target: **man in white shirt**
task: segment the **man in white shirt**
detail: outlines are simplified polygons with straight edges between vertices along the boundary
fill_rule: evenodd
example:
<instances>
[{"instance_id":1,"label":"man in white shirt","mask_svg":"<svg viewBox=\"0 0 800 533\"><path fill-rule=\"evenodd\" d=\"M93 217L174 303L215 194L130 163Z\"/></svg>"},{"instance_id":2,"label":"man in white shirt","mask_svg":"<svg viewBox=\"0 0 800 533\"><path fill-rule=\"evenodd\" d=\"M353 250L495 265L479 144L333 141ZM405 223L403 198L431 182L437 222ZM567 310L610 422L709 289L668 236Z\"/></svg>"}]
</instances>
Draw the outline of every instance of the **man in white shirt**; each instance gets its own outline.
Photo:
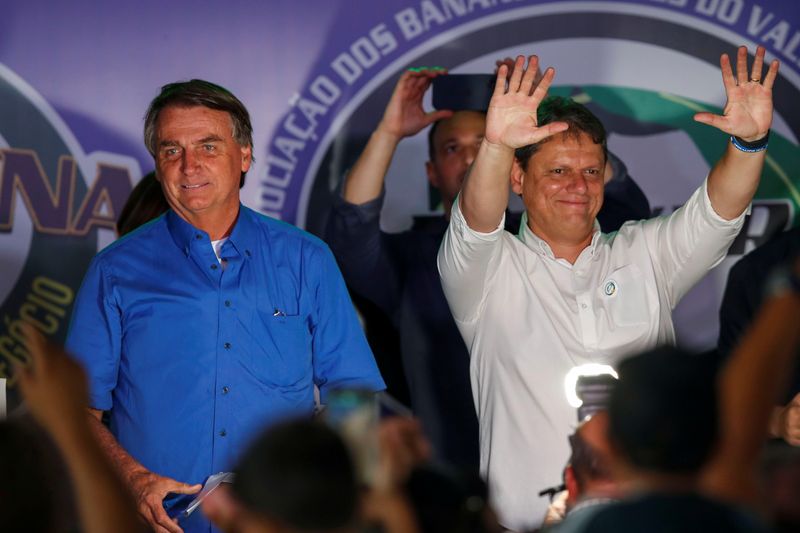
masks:
<instances>
[{"instance_id":1,"label":"man in white shirt","mask_svg":"<svg viewBox=\"0 0 800 533\"><path fill-rule=\"evenodd\" d=\"M438 257L443 287L457 324L470 350L472 389L480 424L481 472L487 476L502 525L517 531L540 522L546 503L536 493L558 479L567 453L566 443L574 413L567 403L563 389L565 376L574 367L588 363L614 363L622 356L676 340L670 312L692 285L721 260L738 231L759 181L772 117L771 89L779 67L775 60L761 81L765 50L759 47L748 79L746 47L738 49L736 75L726 54L720 60L728 100L722 116L699 112L694 119L732 135L727 150L686 204L672 215L624 225L617 233L601 234L594 219L603 202L603 170L606 159L606 137L601 122L582 106L566 99L549 99L542 104L555 73L549 68L538 85L533 82L539 59L532 55L525 70L521 55L506 85L506 66L500 68L488 114L484 139L452 213L450 225ZM517 237L503 231L503 219L508 197L509 177L513 191L521 196L527 210Z\"/></svg>"}]
</instances>

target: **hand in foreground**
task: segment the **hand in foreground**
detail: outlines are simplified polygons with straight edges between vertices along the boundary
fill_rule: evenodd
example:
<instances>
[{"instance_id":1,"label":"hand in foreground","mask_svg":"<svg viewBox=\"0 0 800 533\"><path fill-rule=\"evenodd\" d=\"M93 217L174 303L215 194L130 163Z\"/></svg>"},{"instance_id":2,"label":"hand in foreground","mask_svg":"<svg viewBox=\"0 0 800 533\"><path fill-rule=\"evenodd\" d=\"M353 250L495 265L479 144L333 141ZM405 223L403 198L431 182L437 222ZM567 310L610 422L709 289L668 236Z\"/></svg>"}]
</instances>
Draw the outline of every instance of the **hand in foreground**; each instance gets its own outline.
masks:
<instances>
[{"instance_id":1,"label":"hand in foreground","mask_svg":"<svg viewBox=\"0 0 800 533\"><path fill-rule=\"evenodd\" d=\"M534 55L529 58L527 69L523 68L525 61L523 56L517 56L512 74L507 78L509 66L503 63L498 69L494 92L488 108L485 140L493 145L502 146L512 149L536 143L554 134L567 129L567 124L562 122L554 122L538 128L537 112L538 106L546 96L555 74L554 69L548 68L544 73L539 83L534 83L538 69L538 58Z\"/></svg>"},{"instance_id":2,"label":"hand in foreground","mask_svg":"<svg viewBox=\"0 0 800 533\"><path fill-rule=\"evenodd\" d=\"M63 442L63 439L72 435L86 427L86 408L88 401L88 389L85 375L80 365L68 356L62 348L49 342L32 326L25 324L24 329L27 347L31 358L30 366L19 369L20 388L28 408L41 425L58 441Z\"/></svg>"},{"instance_id":3,"label":"hand in foreground","mask_svg":"<svg viewBox=\"0 0 800 533\"><path fill-rule=\"evenodd\" d=\"M236 533L244 530L245 524L250 518L251 513L247 512L243 505L239 503L231 492L230 487L228 483L224 483L205 498L201 504L202 511L211 522L221 530L226 533Z\"/></svg>"},{"instance_id":4,"label":"hand in foreground","mask_svg":"<svg viewBox=\"0 0 800 533\"><path fill-rule=\"evenodd\" d=\"M444 110L426 112L423 107L422 102L424 94L430 86L434 78L447 74L446 70L419 69L421 70L408 70L402 74L396 85L383 117L378 127L378 131L382 131L399 139L414 135L433 122L452 116L452 111Z\"/></svg>"},{"instance_id":5,"label":"hand in foreground","mask_svg":"<svg viewBox=\"0 0 800 533\"><path fill-rule=\"evenodd\" d=\"M424 436L418 420L405 417L393 417L382 421L378 429L380 465L375 484L375 489L389 491L394 490L404 484L414 468L430 459L431 450L430 445Z\"/></svg>"},{"instance_id":6,"label":"hand in foreground","mask_svg":"<svg viewBox=\"0 0 800 533\"><path fill-rule=\"evenodd\" d=\"M785 406L777 409L773 417L771 432L774 436L782 438L788 443L794 446L800 446L800 392Z\"/></svg>"},{"instance_id":7,"label":"hand in foreground","mask_svg":"<svg viewBox=\"0 0 800 533\"><path fill-rule=\"evenodd\" d=\"M169 493L184 494L195 494L203 488L200 484L192 485L186 484L141 468L135 472L129 473L125 476L136 503L138 514L158 533L182 533L183 531L174 520L169 517L163 507L162 501Z\"/></svg>"},{"instance_id":8,"label":"hand in foreground","mask_svg":"<svg viewBox=\"0 0 800 533\"><path fill-rule=\"evenodd\" d=\"M772 88L778 73L779 63L776 59L772 61L765 76L761 77L764 63L765 47L758 46L751 72L748 78L747 65L747 47L740 46L737 53L736 75L734 75L729 56L723 53L720 60L721 71L727 99L722 116L705 112L695 114L694 119L699 122L710 125L724 132L741 138L746 141L753 141L761 139L767 134L772 122L773 113Z\"/></svg>"}]
</instances>

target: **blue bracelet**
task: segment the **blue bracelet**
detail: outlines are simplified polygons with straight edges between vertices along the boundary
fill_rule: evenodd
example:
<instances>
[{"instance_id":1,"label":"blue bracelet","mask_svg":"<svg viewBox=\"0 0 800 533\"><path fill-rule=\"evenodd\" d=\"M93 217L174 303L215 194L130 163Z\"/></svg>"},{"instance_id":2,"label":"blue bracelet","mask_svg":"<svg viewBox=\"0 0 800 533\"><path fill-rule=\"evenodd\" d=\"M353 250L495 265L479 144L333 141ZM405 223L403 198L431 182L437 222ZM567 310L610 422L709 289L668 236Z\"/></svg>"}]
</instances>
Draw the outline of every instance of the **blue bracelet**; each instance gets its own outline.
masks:
<instances>
[{"instance_id":1,"label":"blue bracelet","mask_svg":"<svg viewBox=\"0 0 800 533\"><path fill-rule=\"evenodd\" d=\"M731 136L731 142L735 148L741 151L749 153L759 152L764 150L768 147L769 132L763 137L755 141L745 141L745 140L735 136Z\"/></svg>"}]
</instances>

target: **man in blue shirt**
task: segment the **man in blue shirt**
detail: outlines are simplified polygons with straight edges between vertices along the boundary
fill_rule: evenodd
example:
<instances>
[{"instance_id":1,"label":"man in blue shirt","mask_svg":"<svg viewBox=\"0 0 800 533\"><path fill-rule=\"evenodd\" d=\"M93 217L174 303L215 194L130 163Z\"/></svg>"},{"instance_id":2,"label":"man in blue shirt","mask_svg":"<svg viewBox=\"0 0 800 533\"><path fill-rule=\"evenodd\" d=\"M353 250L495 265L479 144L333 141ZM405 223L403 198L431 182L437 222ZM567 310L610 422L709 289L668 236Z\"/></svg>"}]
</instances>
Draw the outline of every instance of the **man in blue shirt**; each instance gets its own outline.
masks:
<instances>
[{"instance_id":1,"label":"man in blue shirt","mask_svg":"<svg viewBox=\"0 0 800 533\"><path fill-rule=\"evenodd\" d=\"M150 105L145 121L145 143L155 160L156 174L171 210L103 250L93 260L76 300L67 346L85 365L91 384L90 405L94 432L135 494L141 516L157 531L179 533L183 529L166 514L161 502L169 493L194 494L209 475L230 469L251 438L265 423L290 414L312 414L315 384L324 403L328 391L344 386L380 390L384 385L365 340L332 255L321 241L294 227L255 213L239 203L239 191L252 161L252 129L246 108L228 90L200 80L166 85ZM188 531L210 531L210 525L197 512L181 525ZM110 431L99 422L103 411L110 411Z\"/></svg>"}]
</instances>

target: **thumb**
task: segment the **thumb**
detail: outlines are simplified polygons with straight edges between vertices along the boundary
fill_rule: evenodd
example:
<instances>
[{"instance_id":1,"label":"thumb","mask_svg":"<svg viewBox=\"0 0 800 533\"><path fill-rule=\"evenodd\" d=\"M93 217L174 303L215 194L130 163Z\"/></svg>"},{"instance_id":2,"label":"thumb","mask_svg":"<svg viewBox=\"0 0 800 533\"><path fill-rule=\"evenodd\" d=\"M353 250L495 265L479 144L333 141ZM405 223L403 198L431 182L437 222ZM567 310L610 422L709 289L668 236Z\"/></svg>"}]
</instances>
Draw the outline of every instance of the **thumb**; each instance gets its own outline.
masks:
<instances>
[{"instance_id":1,"label":"thumb","mask_svg":"<svg viewBox=\"0 0 800 533\"><path fill-rule=\"evenodd\" d=\"M449 118L455 113L450 110L439 110L437 111L433 111L426 114L425 119L426 125L432 124L437 121Z\"/></svg>"},{"instance_id":2,"label":"thumb","mask_svg":"<svg viewBox=\"0 0 800 533\"><path fill-rule=\"evenodd\" d=\"M198 492L202 489L202 484L196 484L192 485L185 483L175 481L175 483L171 488L170 486L169 492L180 494L194 494Z\"/></svg>"},{"instance_id":3,"label":"thumb","mask_svg":"<svg viewBox=\"0 0 800 533\"><path fill-rule=\"evenodd\" d=\"M721 116L706 112L701 112L695 114L693 118L697 122L711 126L724 131L723 128L723 117Z\"/></svg>"}]
</instances>

